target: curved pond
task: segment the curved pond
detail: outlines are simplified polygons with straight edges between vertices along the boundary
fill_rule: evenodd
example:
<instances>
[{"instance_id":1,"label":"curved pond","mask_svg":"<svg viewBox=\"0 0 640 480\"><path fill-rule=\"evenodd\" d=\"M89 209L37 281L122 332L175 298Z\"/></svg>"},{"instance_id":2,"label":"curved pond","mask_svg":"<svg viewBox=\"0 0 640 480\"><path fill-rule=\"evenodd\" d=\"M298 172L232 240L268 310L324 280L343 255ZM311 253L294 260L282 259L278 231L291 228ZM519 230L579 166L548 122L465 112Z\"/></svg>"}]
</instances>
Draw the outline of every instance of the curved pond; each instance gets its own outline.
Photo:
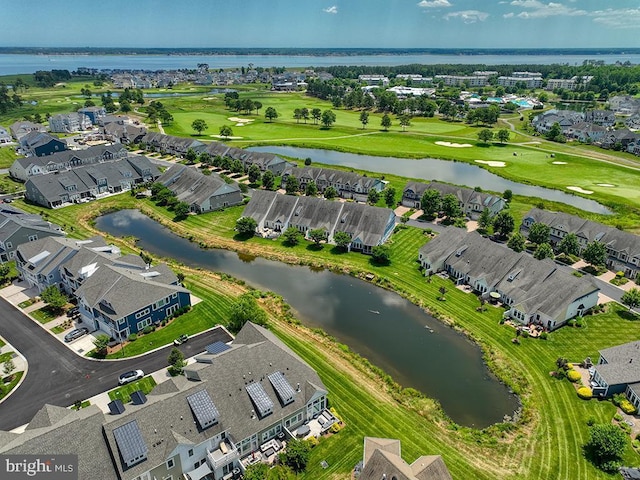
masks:
<instances>
[{"instance_id":1,"label":"curved pond","mask_svg":"<svg viewBox=\"0 0 640 480\"><path fill-rule=\"evenodd\" d=\"M136 210L125 210L99 217L96 222L98 228L115 236L135 236L139 246L155 254L173 258L185 264L227 273L257 288L277 292L295 309L298 317L308 326L319 327L390 374L399 384L415 388L440 401L445 411L458 424L480 428L503 420L504 415L511 415L518 407L518 400L488 369L483 361L480 349L463 335L446 326L400 296L366 282L348 276L246 256L223 250L204 250L187 240L177 236L163 226Z\"/></svg>"},{"instance_id":2,"label":"curved pond","mask_svg":"<svg viewBox=\"0 0 640 480\"><path fill-rule=\"evenodd\" d=\"M499 192L509 189L515 194L551 200L571 205L586 211L602 214L612 214L609 209L595 201L560 191L537 186L527 185L508 180L477 166L466 163L427 158L415 160L411 159L353 154L329 150L282 146L247 147L247 151L266 152L297 158L311 158L315 162L331 165L337 165L381 173L386 173L427 180L438 180L450 183Z\"/></svg>"}]
</instances>

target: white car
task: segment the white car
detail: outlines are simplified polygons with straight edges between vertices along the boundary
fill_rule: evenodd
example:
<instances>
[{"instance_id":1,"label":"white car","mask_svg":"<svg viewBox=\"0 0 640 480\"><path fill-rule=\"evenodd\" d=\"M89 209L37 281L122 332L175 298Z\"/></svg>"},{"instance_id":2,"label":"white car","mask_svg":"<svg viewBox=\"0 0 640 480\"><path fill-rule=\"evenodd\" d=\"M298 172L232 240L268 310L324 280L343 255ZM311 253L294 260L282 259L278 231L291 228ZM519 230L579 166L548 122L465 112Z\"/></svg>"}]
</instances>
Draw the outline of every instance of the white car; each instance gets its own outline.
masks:
<instances>
[{"instance_id":1,"label":"white car","mask_svg":"<svg viewBox=\"0 0 640 480\"><path fill-rule=\"evenodd\" d=\"M144 372L141 370L133 370L124 373L119 376L118 381L119 385L123 385L142 379L144 376Z\"/></svg>"}]
</instances>

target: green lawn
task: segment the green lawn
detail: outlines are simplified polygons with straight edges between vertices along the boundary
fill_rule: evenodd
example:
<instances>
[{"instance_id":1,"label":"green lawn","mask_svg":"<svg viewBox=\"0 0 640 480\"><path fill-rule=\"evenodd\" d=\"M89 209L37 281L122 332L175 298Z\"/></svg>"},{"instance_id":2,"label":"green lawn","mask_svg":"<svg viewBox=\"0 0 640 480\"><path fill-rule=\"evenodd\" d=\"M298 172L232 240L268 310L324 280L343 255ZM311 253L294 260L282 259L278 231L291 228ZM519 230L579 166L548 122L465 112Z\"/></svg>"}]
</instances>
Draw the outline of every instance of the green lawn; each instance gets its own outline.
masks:
<instances>
[{"instance_id":1,"label":"green lawn","mask_svg":"<svg viewBox=\"0 0 640 480\"><path fill-rule=\"evenodd\" d=\"M24 371L20 371L13 374L13 378L11 382L7 384L4 384L4 388L0 389L0 399L1 399L6 395L12 391L20 381L20 380L24 374Z\"/></svg>"},{"instance_id":2,"label":"green lawn","mask_svg":"<svg viewBox=\"0 0 640 480\"><path fill-rule=\"evenodd\" d=\"M4 364L4 362L13 358L14 354L14 352L7 352L0 354L0 365Z\"/></svg>"},{"instance_id":3,"label":"green lawn","mask_svg":"<svg viewBox=\"0 0 640 480\"><path fill-rule=\"evenodd\" d=\"M123 403L127 403L131 401L130 395L134 392L140 390L146 395L155 387L156 383L152 376L146 376L140 380L117 388L108 392L110 400L120 399Z\"/></svg>"},{"instance_id":4,"label":"green lawn","mask_svg":"<svg viewBox=\"0 0 640 480\"><path fill-rule=\"evenodd\" d=\"M9 168L13 163L18 156L15 151L15 146L10 146L6 147L0 147L0 168Z\"/></svg>"},{"instance_id":5,"label":"green lawn","mask_svg":"<svg viewBox=\"0 0 640 480\"><path fill-rule=\"evenodd\" d=\"M58 314L53 312L49 306L46 306L39 309L31 312L30 315L34 317L36 320L42 324L45 324L53 320L58 317Z\"/></svg>"},{"instance_id":6,"label":"green lawn","mask_svg":"<svg viewBox=\"0 0 640 480\"><path fill-rule=\"evenodd\" d=\"M50 329L54 334L58 334L62 333L68 329L69 328L64 328L61 324Z\"/></svg>"},{"instance_id":7,"label":"green lawn","mask_svg":"<svg viewBox=\"0 0 640 480\"><path fill-rule=\"evenodd\" d=\"M13 180L8 174L0 175L0 193L6 194L19 192L24 191L24 184L20 182ZM2 168L9 168L7 166Z\"/></svg>"}]
</instances>

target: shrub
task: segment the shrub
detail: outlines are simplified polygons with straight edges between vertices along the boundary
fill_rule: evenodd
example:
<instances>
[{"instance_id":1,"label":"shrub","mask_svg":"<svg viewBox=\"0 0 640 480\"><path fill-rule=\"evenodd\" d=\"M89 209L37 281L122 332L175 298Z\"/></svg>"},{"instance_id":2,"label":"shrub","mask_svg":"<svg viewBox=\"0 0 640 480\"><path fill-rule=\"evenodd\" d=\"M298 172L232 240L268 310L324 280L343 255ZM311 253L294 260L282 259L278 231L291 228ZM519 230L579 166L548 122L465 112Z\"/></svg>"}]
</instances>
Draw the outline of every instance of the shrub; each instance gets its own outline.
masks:
<instances>
[{"instance_id":1,"label":"shrub","mask_svg":"<svg viewBox=\"0 0 640 480\"><path fill-rule=\"evenodd\" d=\"M596 421L595 417L591 416L587 419L586 424L589 426L593 426L596 422Z\"/></svg>"},{"instance_id":2,"label":"shrub","mask_svg":"<svg viewBox=\"0 0 640 480\"><path fill-rule=\"evenodd\" d=\"M575 325L576 327L580 328L584 327L584 320L582 318L578 318L577 320L576 318Z\"/></svg>"},{"instance_id":3,"label":"shrub","mask_svg":"<svg viewBox=\"0 0 640 480\"><path fill-rule=\"evenodd\" d=\"M149 325L143 329L143 333L145 334L149 334L150 333L154 330L153 326Z\"/></svg>"},{"instance_id":4,"label":"shrub","mask_svg":"<svg viewBox=\"0 0 640 480\"><path fill-rule=\"evenodd\" d=\"M586 386L582 386L584 387L580 387L577 391L577 395L581 398L584 399L588 399L592 398L592 389Z\"/></svg>"},{"instance_id":5,"label":"shrub","mask_svg":"<svg viewBox=\"0 0 640 480\"><path fill-rule=\"evenodd\" d=\"M636 409L635 406L625 399L621 402L620 407L623 412L627 414L632 414L636 413Z\"/></svg>"},{"instance_id":6,"label":"shrub","mask_svg":"<svg viewBox=\"0 0 640 480\"><path fill-rule=\"evenodd\" d=\"M136 333L133 333L128 336L128 341L132 342L137 340L137 336L138 337Z\"/></svg>"},{"instance_id":7,"label":"shrub","mask_svg":"<svg viewBox=\"0 0 640 480\"><path fill-rule=\"evenodd\" d=\"M619 406L620 406L623 401L627 399L626 398L624 394L620 393L616 394L615 393L612 397L612 401L614 405Z\"/></svg>"},{"instance_id":8,"label":"shrub","mask_svg":"<svg viewBox=\"0 0 640 480\"><path fill-rule=\"evenodd\" d=\"M528 338L529 336L529 332L525 330L523 330L521 336L524 338Z\"/></svg>"},{"instance_id":9,"label":"shrub","mask_svg":"<svg viewBox=\"0 0 640 480\"><path fill-rule=\"evenodd\" d=\"M615 415L614 413L613 419L619 422L623 420L623 418L621 414L620 413L616 413Z\"/></svg>"},{"instance_id":10,"label":"shrub","mask_svg":"<svg viewBox=\"0 0 640 480\"><path fill-rule=\"evenodd\" d=\"M547 340L548 338L548 333L546 332L542 332L539 337L539 338L543 340Z\"/></svg>"},{"instance_id":11,"label":"shrub","mask_svg":"<svg viewBox=\"0 0 640 480\"><path fill-rule=\"evenodd\" d=\"M574 383L579 381L581 378L581 377L580 373L574 370L570 370L567 374L567 378L570 379L568 380Z\"/></svg>"},{"instance_id":12,"label":"shrub","mask_svg":"<svg viewBox=\"0 0 640 480\"><path fill-rule=\"evenodd\" d=\"M307 440L307 441L312 449L313 448L316 447L319 443L319 439L313 436L308 439Z\"/></svg>"}]
</instances>

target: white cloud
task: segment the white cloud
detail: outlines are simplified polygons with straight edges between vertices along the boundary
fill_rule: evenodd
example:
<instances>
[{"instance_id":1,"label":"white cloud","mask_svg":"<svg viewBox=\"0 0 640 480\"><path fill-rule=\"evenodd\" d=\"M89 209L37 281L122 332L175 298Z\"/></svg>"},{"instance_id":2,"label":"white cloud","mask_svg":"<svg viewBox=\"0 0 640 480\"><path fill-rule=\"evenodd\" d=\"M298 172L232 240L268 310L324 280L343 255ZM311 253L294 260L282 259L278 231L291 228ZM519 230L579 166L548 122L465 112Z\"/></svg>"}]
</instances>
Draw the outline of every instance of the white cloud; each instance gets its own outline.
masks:
<instances>
[{"instance_id":1,"label":"white cloud","mask_svg":"<svg viewBox=\"0 0 640 480\"><path fill-rule=\"evenodd\" d=\"M466 11L451 12L443 17L448 20L453 18L462 20L466 24L470 24L486 20L489 15L488 13L475 10L464 10Z\"/></svg>"},{"instance_id":2,"label":"white cloud","mask_svg":"<svg viewBox=\"0 0 640 480\"><path fill-rule=\"evenodd\" d=\"M631 9L609 9L602 11L596 11L592 13L594 22L596 22L606 26L617 28L640 28L640 8Z\"/></svg>"},{"instance_id":3,"label":"white cloud","mask_svg":"<svg viewBox=\"0 0 640 480\"><path fill-rule=\"evenodd\" d=\"M515 16L516 15L512 12L506 14L504 14L503 17L506 18L511 18Z\"/></svg>"},{"instance_id":4,"label":"white cloud","mask_svg":"<svg viewBox=\"0 0 640 480\"><path fill-rule=\"evenodd\" d=\"M331 14L337 14L338 12L338 8L336 5L332 5L334 6L328 7L323 9L323 12Z\"/></svg>"},{"instance_id":5,"label":"white cloud","mask_svg":"<svg viewBox=\"0 0 640 480\"><path fill-rule=\"evenodd\" d=\"M640 8L632 8L612 9L589 11L554 2L545 3L539 0L511 0L510 5L524 9L520 13L510 12L502 16L506 18L536 19L543 18L565 16L576 16L591 17L595 23L614 28L640 28ZM569 2L574 3L574 0L568 0Z\"/></svg>"},{"instance_id":6,"label":"white cloud","mask_svg":"<svg viewBox=\"0 0 640 480\"><path fill-rule=\"evenodd\" d=\"M510 5L521 7L528 10L520 12L516 16L520 18L544 18L556 16L584 16L588 14L587 11L564 5L560 3L550 2L546 4L538 0L513 0Z\"/></svg>"},{"instance_id":7,"label":"white cloud","mask_svg":"<svg viewBox=\"0 0 640 480\"><path fill-rule=\"evenodd\" d=\"M420 7L425 8L441 8L450 7L453 5L447 0L423 0L416 4Z\"/></svg>"}]
</instances>

